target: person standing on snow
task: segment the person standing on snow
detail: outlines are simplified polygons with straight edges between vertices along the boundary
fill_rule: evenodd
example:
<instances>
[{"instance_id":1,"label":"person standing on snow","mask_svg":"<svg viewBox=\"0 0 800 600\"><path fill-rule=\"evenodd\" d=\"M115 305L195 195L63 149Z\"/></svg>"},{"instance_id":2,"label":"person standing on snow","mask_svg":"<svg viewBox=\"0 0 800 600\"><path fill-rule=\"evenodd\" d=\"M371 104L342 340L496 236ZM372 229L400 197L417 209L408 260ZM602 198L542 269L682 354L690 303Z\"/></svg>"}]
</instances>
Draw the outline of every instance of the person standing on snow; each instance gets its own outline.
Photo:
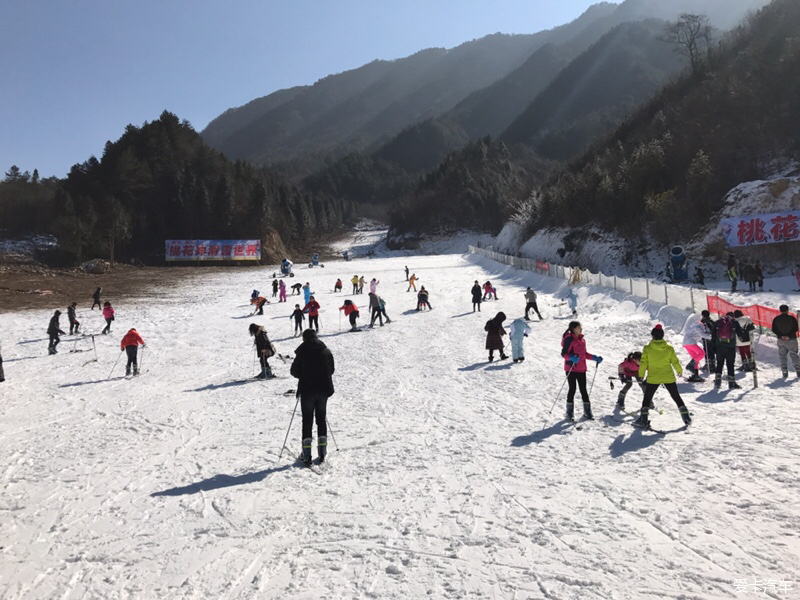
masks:
<instances>
[{"instance_id":1,"label":"person standing on snow","mask_svg":"<svg viewBox=\"0 0 800 600\"><path fill-rule=\"evenodd\" d=\"M405 267L405 273L406 281L409 281L409 269L406 265Z\"/></svg>"},{"instance_id":2,"label":"person standing on snow","mask_svg":"<svg viewBox=\"0 0 800 600\"><path fill-rule=\"evenodd\" d=\"M727 368L727 379L729 389L740 389L740 387L735 381L735 372L734 368L736 348L736 338L739 332L740 327L734 317L734 313L730 312L719 319L716 324L716 332L717 336L716 347L716 366L714 388L720 388L723 367Z\"/></svg>"},{"instance_id":3,"label":"person standing on snow","mask_svg":"<svg viewBox=\"0 0 800 600\"><path fill-rule=\"evenodd\" d=\"M327 424L326 415L327 401L334 393L332 378L335 368L333 355L323 342L319 340L315 330L308 329L303 334L303 342L295 351L295 358L290 369L291 375L298 379L297 393L300 399L302 415L302 451L301 460L308 466L313 462L311 457L313 426L316 420L317 436L318 459L321 464L325 461L327 446Z\"/></svg>"},{"instance_id":4,"label":"person standing on snow","mask_svg":"<svg viewBox=\"0 0 800 600\"><path fill-rule=\"evenodd\" d=\"M537 303L537 295L535 291L528 285L525 295L526 303L525 311L525 315L524 319L529 321L529 313L532 308L540 319L538 320L542 320L542 317L539 311Z\"/></svg>"},{"instance_id":5,"label":"person standing on snow","mask_svg":"<svg viewBox=\"0 0 800 600\"><path fill-rule=\"evenodd\" d=\"M527 325L526 320L522 318L518 318L511 323L510 327L509 336L511 341L512 359L514 363L525 361L524 352L524 339L531 332L531 328Z\"/></svg>"},{"instance_id":6,"label":"person standing on snow","mask_svg":"<svg viewBox=\"0 0 800 600\"><path fill-rule=\"evenodd\" d=\"M685 368L692 374L688 381L691 382L702 382L706 381L700 377L699 370L702 362L705 357L705 353L700 344L707 340L711 340L711 336L702 321L691 321L687 324L683 342L683 347L692 358Z\"/></svg>"},{"instance_id":7,"label":"person standing on snow","mask_svg":"<svg viewBox=\"0 0 800 600\"><path fill-rule=\"evenodd\" d=\"M751 337L755 327L750 317L744 315L741 310L734 310L734 316L738 325L736 340L736 346L742 361L741 371L751 372L755 368L755 364L752 355Z\"/></svg>"},{"instance_id":8,"label":"person standing on snow","mask_svg":"<svg viewBox=\"0 0 800 600\"><path fill-rule=\"evenodd\" d=\"M61 330L59 321L61 313L59 310L56 310L49 323L47 331L49 338L48 352L51 356L57 353L56 347L60 342L60 336L66 333Z\"/></svg>"},{"instance_id":9,"label":"person standing on snow","mask_svg":"<svg viewBox=\"0 0 800 600\"><path fill-rule=\"evenodd\" d=\"M576 387L580 389L583 405L583 418L592 421L593 417L590 400L586 385L587 379L587 360L595 360L597 367L603 361L602 357L590 354L587 352L581 324L576 321L571 321L567 331L563 334L561 354L564 359L564 368L567 373L568 391L567 398L566 419L574 421L574 398L576 391Z\"/></svg>"},{"instance_id":10,"label":"person standing on snow","mask_svg":"<svg viewBox=\"0 0 800 600\"><path fill-rule=\"evenodd\" d=\"M429 292L422 285L418 294L418 298L417 311L421 311L425 307L432 311L432 307L429 302Z\"/></svg>"},{"instance_id":11,"label":"person standing on snow","mask_svg":"<svg viewBox=\"0 0 800 600\"><path fill-rule=\"evenodd\" d=\"M781 314L773 319L772 326L772 330L778 339L778 347L779 357L783 378L788 378L788 357L791 357L792 363L799 379L800 377L800 357L798 354L798 321L796 317L790 314L788 305L783 304L779 308Z\"/></svg>"},{"instance_id":12,"label":"person standing on snow","mask_svg":"<svg viewBox=\"0 0 800 600\"><path fill-rule=\"evenodd\" d=\"M758 287L760 292L763 292L764 280L764 275L763 268L760 262L760 260L756 260L755 264L756 280Z\"/></svg>"},{"instance_id":13,"label":"person standing on snow","mask_svg":"<svg viewBox=\"0 0 800 600\"><path fill-rule=\"evenodd\" d=\"M310 284L311 283L307 282L302 287L304 297L304 301L306 305L308 304L312 295Z\"/></svg>"},{"instance_id":14,"label":"person standing on snow","mask_svg":"<svg viewBox=\"0 0 800 600\"><path fill-rule=\"evenodd\" d=\"M739 275L738 274L738 270L737 263L736 259L733 254L730 254L727 264L727 269L726 274L728 278L731 282L731 292L736 292L737 284Z\"/></svg>"},{"instance_id":15,"label":"person standing on snow","mask_svg":"<svg viewBox=\"0 0 800 600\"><path fill-rule=\"evenodd\" d=\"M92 305L91 310L94 310L95 305L102 310L101 299L100 301L101 296L102 288L98 287L92 296L93 300L93 304Z\"/></svg>"},{"instance_id":16,"label":"person standing on snow","mask_svg":"<svg viewBox=\"0 0 800 600\"><path fill-rule=\"evenodd\" d=\"M304 307L303 311L309 315L309 328L314 328L318 333L319 329L319 313L320 305L315 299L313 295L311 295L308 302Z\"/></svg>"},{"instance_id":17,"label":"person standing on snow","mask_svg":"<svg viewBox=\"0 0 800 600\"><path fill-rule=\"evenodd\" d=\"M360 315L359 314L358 308L351 300L347 299L344 302L343 306L338 309L345 312L343 313L348 317L351 327L351 331L357 331L356 321Z\"/></svg>"},{"instance_id":18,"label":"person standing on snow","mask_svg":"<svg viewBox=\"0 0 800 600\"><path fill-rule=\"evenodd\" d=\"M279 302L286 302L287 295L286 290L286 286L283 280L282 279L279 283Z\"/></svg>"},{"instance_id":19,"label":"person standing on snow","mask_svg":"<svg viewBox=\"0 0 800 600\"><path fill-rule=\"evenodd\" d=\"M383 317L381 312L380 303L380 298L373 292L369 292L369 306L371 317L369 328L374 328L374 323L376 319L378 319L381 327L383 326Z\"/></svg>"},{"instance_id":20,"label":"person standing on snow","mask_svg":"<svg viewBox=\"0 0 800 600\"><path fill-rule=\"evenodd\" d=\"M337 293L342 291L343 284L340 278L337 278L337 280L334 287L334 293Z\"/></svg>"},{"instance_id":21,"label":"person standing on snow","mask_svg":"<svg viewBox=\"0 0 800 600\"><path fill-rule=\"evenodd\" d=\"M377 287L380 282L373 278L370 283L370 293L375 294L377 294Z\"/></svg>"},{"instance_id":22,"label":"person standing on snow","mask_svg":"<svg viewBox=\"0 0 800 600\"><path fill-rule=\"evenodd\" d=\"M274 375L268 362L268 359L276 354L275 346L270 341L265 329L254 323L249 326L249 334L254 337L254 343L256 347L256 351L261 367L261 372L255 377L261 379L272 379Z\"/></svg>"},{"instance_id":23,"label":"person standing on snow","mask_svg":"<svg viewBox=\"0 0 800 600\"><path fill-rule=\"evenodd\" d=\"M352 294L354 295L358 294L359 279L358 275L354 275L352 279L351 278L351 282L353 286Z\"/></svg>"},{"instance_id":24,"label":"person standing on snow","mask_svg":"<svg viewBox=\"0 0 800 600\"><path fill-rule=\"evenodd\" d=\"M483 286L484 293L483 297L483 301L491 300L494 292L494 288L490 282L486 281ZM496 296L495 299L496 301Z\"/></svg>"},{"instance_id":25,"label":"person standing on snow","mask_svg":"<svg viewBox=\"0 0 800 600\"><path fill-rule=\"evenodd\" d=\"M625 411L625 399L628 392L632 386L634 378L644 392L644 386L642 380L639 376L639 369L642 357L642 352L633 352L628 354L625 360L618 365L618 376L623 385L618 395L616 407L620 410ZM650 408L654 408L651 402Z\"/></svg>"},{"instance_id":26,"label":"person standing on snow","mask_svg":"<svg viewBox=\"0 0 800 600\"><path fill-rule=\"evenodd\" d=\"M697 266L699 267L695 267L694 279L695 283L701 286L704 286L704 273L701 267Z\"/></svg>"},{"instance_id":27,"label":"person standing on snow","mask_svg":"<svg viewBox=\"0 0 800 600\"><path fill-rule=\"evenodd\" d=\"M277 297L279 285L277 279L273 279L272 284L272 296L273 298Z\"/></svg>"},{"instance_id":28,"label":"person standing on snow","mask_svg":"<svg viewBox=\"0 0 800 600\"><path fill-rule=\"evenodd\" d=\"M709 310L703 310L701 313L701 321L710 337L710 339L704 339L703 341L706 357L706 362L709 373L714 373L716 369L716 344L717 340L716 325L716 321L712 320Z\"/></svg>"},{"instance_id":29,"label":"person standing on snow","mask_svg":"<svg viewBox=\"0 0 800 600\"><path fill-rule=\"evenodd\" d=\"M796 291L800 292L800 262L799 264L795 265L795 267L791 272L794 277L795 277L798 288Z\"/></svg>"},{"instance_id":30,"label":"person standing on snow","mask_svg":"<svg viewBox=\"0 0 800 600\"><path fill-rule=\"evenodd\" d=\"M2 348L0 344L0 383L4 382L5 380L3 366L2 352Z\"/></svg>"},{"instance_id":31,"label":"person standing on snow","mask_svg":"<svg viewBox=\"0 0 800 600\"><path fill-rule=\"evenodd\" d=\"M650 429L649 412L655 393L660 385L664 385L678 407L683 421L686 426L690 425L692 421L690 414L679 393L676 381L676 372L679 377L682 373L682 368L677 358L674 348L664 340L664 330L659 323L651 332L652 341L643 348L641 363L639 370L639 377L645 380L644 396L639 418L634 422L634 426L646 429Z\"/></svg>"},{"instance_id":32,"label":"person standing on snow","mask_svg":"<svg viewBox=\"0 0 800 600\"><path fill-rule=\"evenodd\" d=\"M112 306L110 302L106 301L104 304L102 313L104 318L106 322L106 326L101 332L103 335L111 333L111 324L115 319L115 311Z\"/></svg>"},{"instance_id":33,"label":"person standing on snow","mask_svg":"<svg viewBox=\"0 0 800 600\"><path fill-rule=\"evenodd\" d=\"M366 283L365 277L362 275L359 279L359 285L358 292L359 294L363 294L363 290Z\"/></svg>"},{"instance_id":34,"label":"person standing on snow","mask_svg":"<svg viewBox=\"0 0 800 600\"><path fill-rule=\"evenodd\" d=\"M757 276L755 268L747 261L741 269L741 276L744 281L748 284L748 291L752 292L756 291Z\"/></svg>"},{"instance_id":35,"label":"person standing on snow","mask_svg":"<svg viewBox=\"0 0 800 600\"><path fill-rule=\"evenodd\" d=\"M482 300L482 290L477 280L475 280L474 284L471 290L472 298L472 311L473 313L477 310L479 313Z\"/></svg>"},{"instance_id":36,"label":"person standing on snow","mask_svg":"<svg viewBox=\"0 0 800 600\"><path fill-rule=\"evenodd\" d=\"M485 347L489 352L489 362L493 362L494 358L494 351L499 351L500 355L500 360L504 360L508 358L504 351L505 344L502 339L506 332L503 326L506 316L503 312L498 312L494 318L487 321L484 329L487 333Z\"/></svg>"},{"instance_id":37,"label":"person standing on snow","mask_svg":"<svg viewBox=\"0 0 800 600\"><path fill-rule=\"evenodd\" d=\"M573 316L577 316L577 308L578 298L574 290L575 289L570 288L566 296L567 303L571 311Z\"/></svg>"},{"instance_id":38,"label":"person standing on snow","mask_svg":"<svg viewBox=\"0 0 800 600\"><path fill-rule=\"evenodd\" d=\"M70 326L69 335L80 333L79 332L80 323L76 317L76 311L77 303L73 301L68 307L68 318Z\"/></svg>"},{"instance_id":39,"label":"person standing on snow","mask_svg":"<svg viewBox=\"0 0 800 600\"><path fill-rule=\"evenodd\" d=\"M418 279L416 275L412 274L408 281L409 281L409 285L407 289L407 292L411 291L412 287L416 293L417 289L415 284Z\"/></svg>"},{"instance_id":40,"label":"person standing on snow","mask_svg":"<svg viewBox=\"0 0 800 600\"><path fill-rule=\"evenodd\" d=\"M133 369L133 375L138 377L139 373L137 360L138 354L138 346L147 347L135 328L131 328L122 339L119 347L126 352L128 361L126 367L126 376L131 376L131 369Z\"/></svg>"},{"instance_id":41,"label":"person standing on snow","mask_svg":"<svg viewBox=\"0 0 800 600\"><path fill-rule=\"evenodd\" d=\"M305 319L304 311L300 308L299 304L296 304L294 312L289 316L290 320L294 319L295 324L294 331L294 336L296 337L302 334L303 328L303 322Z\"/></svg>"}]
</instances>

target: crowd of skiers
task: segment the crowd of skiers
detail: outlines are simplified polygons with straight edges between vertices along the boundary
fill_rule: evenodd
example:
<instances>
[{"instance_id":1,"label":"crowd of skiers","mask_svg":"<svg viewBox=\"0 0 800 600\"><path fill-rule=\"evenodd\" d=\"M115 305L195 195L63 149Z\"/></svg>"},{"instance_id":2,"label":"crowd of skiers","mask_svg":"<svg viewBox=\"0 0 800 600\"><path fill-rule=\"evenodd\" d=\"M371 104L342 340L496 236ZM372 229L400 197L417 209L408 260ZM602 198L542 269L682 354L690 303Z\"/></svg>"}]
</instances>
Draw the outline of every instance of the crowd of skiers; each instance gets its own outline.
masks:
<instances>
[{"instance_id":1,"label":"crowd of skiers","mask_svg":"<svg viewBox=\"0 0 800 600\"><path fill-rule=\"evenodd\" d=\"M749 292L763 291L764 283L764 277L763 268L759 260L756 260L754 265L746 261L742 263L738 261L734 254L730 254L727 263L727 268L726 275L731 283L731 292L736 292L739 279L747 283Z\"/></svg>"}]
</instances>

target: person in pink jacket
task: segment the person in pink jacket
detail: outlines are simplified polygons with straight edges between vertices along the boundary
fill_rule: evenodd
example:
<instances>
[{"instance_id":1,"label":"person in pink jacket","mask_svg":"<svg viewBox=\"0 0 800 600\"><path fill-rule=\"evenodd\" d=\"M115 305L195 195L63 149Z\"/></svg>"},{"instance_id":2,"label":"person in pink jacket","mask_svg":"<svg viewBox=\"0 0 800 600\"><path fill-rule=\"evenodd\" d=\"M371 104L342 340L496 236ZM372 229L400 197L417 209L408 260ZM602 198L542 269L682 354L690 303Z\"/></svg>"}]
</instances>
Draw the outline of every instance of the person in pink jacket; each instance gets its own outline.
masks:
<instances>
[{"instance_id":1,"label":"person in pink jacket","mask_svg":"<svg viewBox=\"0 0 800 600\"><path fill-rule=\"evenodd\" d=\"M567 373L568 390L566 419L574 421L574 398L577 386L579 387L583 402L583 417L588 420L593 419L589 396L586 386L587 360L594 360L598 365L603 359L599 356L593 355L587 352L586 345L582 332L581 323L572 320L562 338L562 348L561 353L564 359L564 368Z\"/></svg>"},{"instance_id":2,"label":"person in pink jacket","mask_svg":"<svg viewBox=\"0 0 800 600\"><path fill-rule=\"evenodd\" d=\"M286 302L286 286L283 280L282 279L279 283L279 302Z\"/></svg>"},{"instance_id":3,"label":"person in pink jacket","mask_svg":"<svg viewBox=\"0 0 800 600\"><path fill-rule=\"evenodd\" d=\"M370 283L370 291L373 295L377 293L377 287L380 282L374 278L373 278Z\"/></svg>"},{"instance_id":4,"label":"person in pink jacket","mask_svg":"<svg viewBox=\"0 0 800 600\"><path fill-rule=\"evenodd\" d=\"M617 406L620 410L625 410L625 398L627 393L633 385L634 378L643 390L643 384L638 375L642 356L641 352L633 352L628 354L625 360L618 365L618 375L620 380L624 385L618 395Z\"/></svg>"},{"instance_id":5,"label":"person in pink jacket","mask_svg":"<svg viewBox=\"0 0 800 600\"><path fill-rule=\"evenodd\" d=\"M103 308L102 312L104 317L106 321L106 326L101 332L103 335L111 333L111 324L115 319L115 311L111 305L110 302L106 301Z\"/></svg>"}]
</instances>

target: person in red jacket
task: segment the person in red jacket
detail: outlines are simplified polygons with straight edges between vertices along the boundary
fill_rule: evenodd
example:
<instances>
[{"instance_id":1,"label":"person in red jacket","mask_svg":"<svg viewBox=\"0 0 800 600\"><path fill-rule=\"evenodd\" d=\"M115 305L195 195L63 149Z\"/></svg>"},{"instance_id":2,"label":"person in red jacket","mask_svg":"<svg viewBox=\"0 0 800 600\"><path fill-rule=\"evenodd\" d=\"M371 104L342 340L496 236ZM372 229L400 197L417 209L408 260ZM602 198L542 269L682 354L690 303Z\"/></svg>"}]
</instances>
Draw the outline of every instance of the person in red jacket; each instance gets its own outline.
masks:
<instances>
[{"instance_id":1,"label":"person in red jacket","mask_svg":"<svg viewBox=\"0 0 800 600\"><path fill-rule=\"evenodd\" d=\"M318 323L320 304L315 300L315 296L311 295L308 302L304 308L302 312L309 314L309 328L313 328L319 333L319 321Z\"/></svg>"},{"instance_id":2,"label":"person in red jacket","mask_svg":"<svg viewBox=\"0 0 800 600\"><path fill-rule=\"evenodd\" d=\"M343 310L346 316L349 316L349 320L351 325L351 331L358 331L356 325L356 321L359 317L359 313L358 308L351 300L348 299L344 301L344 305L338 309Z\"/></svg>"},{"instance_id":3,"label":"person in red jacket","mask_svg":"<svg viewBox=\"0 0 800 600\"><path fill-rule=\"evenodd\" d=\"M122 339L120 345L121 349L126 352L128 360L126 367L126 376L131 376L131 367L133 370L133 375L135 376L139 374L137 358L139 345L145 346L145 344L135 328L131 328Z\"/></svg>"},{"instance_id":4,"label":"person in red jacket","mask_svg":"<svg viewBox=\"0 0 800 600\"><path fill-rule=\"evenodd\" d=\"M598 365L603 359L599 356L593 355L587 352L586 345L582 332L581 323L572 320L562 338L562 349L561 353L564 358L564 368L567 373L568 389L566 418L570 421L574 420L574 398L576 390L576 386L579 387L583 402L583 412L584 418L589 420L593 419L588 391L586 385L587 360L594 360Z\"/></svg>"},{"instance_id":5,"label":"person in red jacket","mask_svg":"<svg viewBox=\"0 0 800 600\"><path fill-rule=\"evenodd\" d=\"M625 399L627 393L631 388L635 379L640 387L644 390L643 382L638 374L642 356L641 352L636 351L628 354L625 360L618 365L618 376L623 385L622 389L619 393L617 401L617 407L621 410L625 410Z\"/></svg>"}]
</instances>

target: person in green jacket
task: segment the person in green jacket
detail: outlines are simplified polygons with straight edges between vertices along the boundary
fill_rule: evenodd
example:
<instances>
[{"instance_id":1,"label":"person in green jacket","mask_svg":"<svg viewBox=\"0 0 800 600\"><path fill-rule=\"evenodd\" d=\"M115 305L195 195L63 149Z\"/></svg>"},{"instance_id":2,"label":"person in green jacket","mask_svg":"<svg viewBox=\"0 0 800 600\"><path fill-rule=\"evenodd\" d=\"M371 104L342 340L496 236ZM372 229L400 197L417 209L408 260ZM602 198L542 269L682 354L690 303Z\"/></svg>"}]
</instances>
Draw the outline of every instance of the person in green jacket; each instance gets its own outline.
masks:
<instances>
[{"instance_id":1,"label":"person in green jacket","mask_svg":"<svg viewBox=\"0 0 800 600\"><path fill-rule=\"evenodd\" d=\"M677 358L674 348L664 340L664 330L659 323L651 332L652 341L643 348L639 372L639 377L645 380L645 386L643 402L639 418L634 422L634 426L646 429L650 429L649 411L654 396L659 386L664 385L679 409L682 418L685 425L690 425L692 420L688 410L683 401L678 391L675 374L682 375L682 368Z\"/></svg>"}]
</instances>

